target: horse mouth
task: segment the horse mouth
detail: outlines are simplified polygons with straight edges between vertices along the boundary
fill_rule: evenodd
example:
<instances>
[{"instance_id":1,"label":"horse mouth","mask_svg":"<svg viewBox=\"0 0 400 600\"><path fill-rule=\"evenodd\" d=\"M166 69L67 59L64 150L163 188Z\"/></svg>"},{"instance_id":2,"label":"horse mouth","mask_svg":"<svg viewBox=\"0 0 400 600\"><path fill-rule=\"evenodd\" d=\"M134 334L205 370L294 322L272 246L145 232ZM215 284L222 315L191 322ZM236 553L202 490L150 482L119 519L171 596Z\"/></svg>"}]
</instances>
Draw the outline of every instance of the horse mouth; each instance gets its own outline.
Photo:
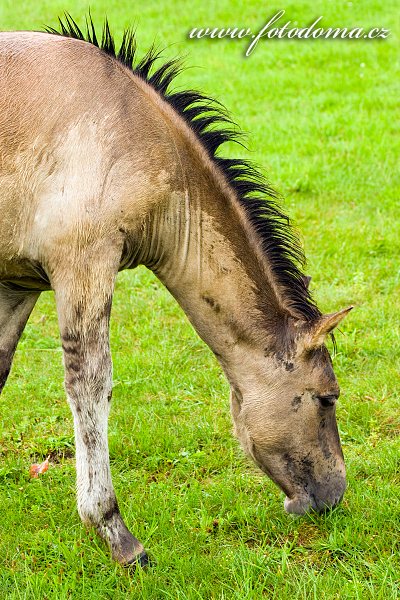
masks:
<instances>
[{"instance_id":1,"label":"horse mouth","mask_svg":"<svg viewBox=\"0 0 400 600\"><path fill-rule=\"evenodd\" d=\"M335 508L341 501L344 494L344 490L331 498L324 500L317 498L313 493L308 496L304 496L292 497L293 498L286 497L284 503L284 508L287 513L292 514L303 515L310 512L315 512L320 513Z\"/></svg>"},{"instance_id":2,"label":"horse mouth","mask_svg":"<svg viewBox=\"0 0 400 600\"><path fill-rule=\"evenodd\" d=\"M303 515L312 510L312 502L310 498L302 498L297 497L289 498L287 495L284 501L284 508L286 512L290 514Z\"/></svg>"}]
</instances>

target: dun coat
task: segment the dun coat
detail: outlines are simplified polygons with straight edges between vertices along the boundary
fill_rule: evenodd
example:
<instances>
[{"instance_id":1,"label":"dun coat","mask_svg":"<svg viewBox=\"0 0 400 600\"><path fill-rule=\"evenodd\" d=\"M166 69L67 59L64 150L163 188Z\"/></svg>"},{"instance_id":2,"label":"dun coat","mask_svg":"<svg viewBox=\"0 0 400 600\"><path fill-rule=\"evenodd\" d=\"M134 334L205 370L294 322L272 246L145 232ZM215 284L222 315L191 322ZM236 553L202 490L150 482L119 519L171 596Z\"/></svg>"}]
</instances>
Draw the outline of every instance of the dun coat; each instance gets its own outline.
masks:
<instances>
[{"instance_id":1,"label":"dun coat","mask_svg":"<svg viewBox=\"0 0 400 600\"><path fill-rule=\"evenodd\" d=\"M172 60L155 69L157 53L151 51L135 65L135 37L127 31L118 53L106 23L100 43L90 20L86 36L68 16L60 31L0 33L0 386L4 387L18 340L41 291L51 289L55 293L65 366L65 388L74 418L78 509L83 522L93 526L109 544L114 558L124 564L148 562L143 545L128 531L119 511L110 475L107 424L112 385L112 369L109 345L109 319L115 279L119 270L142 264L151 269L173 294L201 336L216 355L231 385L231 408L235 431L246 453L284 490L286 510L299 513L337 505L345 490L345 469L335 418L335 403L340 392L324 340L350 309L322 316L311 297L301 269L302 253L285 215L277 207L277 196L249 162L220 158L219 145L236 137L224 110L209 98L192 91L169 91L180 65Z\"/></svg>"}]
</instances>

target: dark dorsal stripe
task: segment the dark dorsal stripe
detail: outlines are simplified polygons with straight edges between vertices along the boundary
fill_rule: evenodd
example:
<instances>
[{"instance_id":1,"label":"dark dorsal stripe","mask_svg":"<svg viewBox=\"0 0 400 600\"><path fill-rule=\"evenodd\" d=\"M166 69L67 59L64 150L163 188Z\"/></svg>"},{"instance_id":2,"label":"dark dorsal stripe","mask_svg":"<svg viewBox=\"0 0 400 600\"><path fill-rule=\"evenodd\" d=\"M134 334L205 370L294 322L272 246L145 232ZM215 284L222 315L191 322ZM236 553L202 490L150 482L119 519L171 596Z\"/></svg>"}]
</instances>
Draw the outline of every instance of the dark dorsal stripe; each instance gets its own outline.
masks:
<instances>
[{"instance_id":1,"label":"dark dorsal stripe","mask_svg":"<svg viewBox=\"0 0 400 600\"><path fill-rule=\"evenodd\" d=\"M277 203L279 196L252 163L246 160L223 158L218 153L219 147L226 141L240 142L240 134L222 105L210 97L194 90L170 91L170 85L181 70L181 63L179 59L170 60L155 69L155 63L161 54L153 46L140 61L136 61L136 39L133 30L125 30L121 45L118 51L106 19L99 42L91 16L86 21L85 34L70 15L66 14L64 21L59 19L60 31L47 26L46 32L89 42L123 64L148 83L166 100L185 121L196 134L212 161L218 166L234 191L238 202L242 205L252 226L256 231L265 256L282 293L285 305L294 316L307 321L315 320L321 314L307 288L300 267L305 265L305 258L297 237L294 233L288 217L282 212Z\"/></svg>"}]
</instances>

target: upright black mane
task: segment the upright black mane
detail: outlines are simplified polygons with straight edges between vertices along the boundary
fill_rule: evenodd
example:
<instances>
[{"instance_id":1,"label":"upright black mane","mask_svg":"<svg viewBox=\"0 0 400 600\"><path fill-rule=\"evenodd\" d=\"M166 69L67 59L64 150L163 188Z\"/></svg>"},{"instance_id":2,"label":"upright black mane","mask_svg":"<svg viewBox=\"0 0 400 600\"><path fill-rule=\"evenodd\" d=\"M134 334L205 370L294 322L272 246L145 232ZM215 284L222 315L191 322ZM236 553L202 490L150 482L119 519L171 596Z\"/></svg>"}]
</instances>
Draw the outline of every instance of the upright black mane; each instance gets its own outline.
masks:
<instances>
[{"instance_id":1,"label":"upright black mane","mask_svg":"<svg viewBox=\"0 0 400 600\"><path fill-rule=\"evenodd\" d=\"M121 44L118 51L106 19L99 42L92 19L86 19L86 32L84 33L70 15L66 13L64 21L59 19L60 31L47 26L45 32L77 39L91 43L126 66L150 85L165 99L186 122L195 133L213 162L218 166L233 189L249 220L256 231L266 257L286 300L286 304L292 313L298 317L311 322L321 314L309 292L300 268L305 265L305 257L298 240L291 227L289 219L280 209L277 204L279 196L255 167L247 160L223 158L218 154L219 147L226 141L238 142L240 136L223 106L212 98L194 90L170 91L170 85L181 69L181 62L177 59L169 60L157 68L153 66L161 54L153 46L140 61L136 61L136 40L134 32L129 29L124 32Z\"/></svg>"}]
</instances>

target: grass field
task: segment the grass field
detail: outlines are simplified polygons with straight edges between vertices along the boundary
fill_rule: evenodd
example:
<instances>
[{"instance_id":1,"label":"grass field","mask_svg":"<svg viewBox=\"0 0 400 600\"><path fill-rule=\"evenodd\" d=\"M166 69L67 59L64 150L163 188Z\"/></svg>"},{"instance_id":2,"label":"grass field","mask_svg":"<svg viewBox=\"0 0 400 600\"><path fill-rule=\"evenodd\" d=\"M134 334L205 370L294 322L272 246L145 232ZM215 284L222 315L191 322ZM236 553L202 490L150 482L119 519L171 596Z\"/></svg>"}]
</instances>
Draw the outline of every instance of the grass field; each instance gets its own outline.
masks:
<instances>
[{"instance_id":1,"label":"grass field","mask_svg":"<svg viewBox=\"0 0 400 600\"><path fill-rule=\"evenodd\" d=\"M168 2L149 0L143 4L121 0L110 5L100 0L91 5L93 17L100 24L106 11L116 33L131 23L137 24L140 54L154 40L168 47L165 55L188 54L187 64L199 67L182 73L179 83L215 95L249 134L250 155L285 196L285 204L304 240L314 292L322 310L332 311L353 303L356 307L337 336L338 352L334 362L342 390L338 418L350 485L341 506L329 514L296 518L283 513L283 494L245 459L231 433L227 385L212 354L194 333L178 306L151 273L142 268L120 274L112 314L112 340L115 385L110 424L110 451L114 482L124 519L158 562L152 569L131 575L111 562L103 543L81 525L75 506L73 423L64 397L60 346L52 293L43 293L23 336L1 402L0 433L0 599L14 599L250 599L391 599L400 597L399 293L400 225L399 172L399 14L397 1L330 2L290 1L272 8L256 1ZM242 25L257 29L282 6L290 19L305 25L321 14L329 25L391 28L392 38L384 41L262 41L249 59L243 59L244 43L221 41L189 41L185 36L190 27ZM88 9L86 3L56 0L19 1L1 0L0 29L36 29L55 22L65 8L79 21ZM51 454L50 470L38 480L28 480L29 465Z\"/></svg>"}]
</instances>

